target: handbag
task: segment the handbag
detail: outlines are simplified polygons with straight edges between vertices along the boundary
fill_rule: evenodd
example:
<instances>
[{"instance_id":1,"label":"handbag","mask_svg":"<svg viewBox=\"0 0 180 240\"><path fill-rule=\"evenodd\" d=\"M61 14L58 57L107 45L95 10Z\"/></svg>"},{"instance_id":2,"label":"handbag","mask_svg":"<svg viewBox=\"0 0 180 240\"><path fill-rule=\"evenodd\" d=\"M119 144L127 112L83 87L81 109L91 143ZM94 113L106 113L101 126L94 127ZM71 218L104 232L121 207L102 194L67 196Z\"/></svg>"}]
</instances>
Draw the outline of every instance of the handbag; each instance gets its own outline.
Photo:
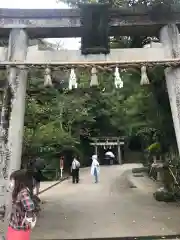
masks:
<instances>
[{"instance_id":1,"label":"handbag","mask_svg":"<svg viewBox=\"0 0 180 240\"><path fill-rule=\"evenodd\" d=\"M36 218L35 213L33 217L27 217L27 213L25 213L25 216L22 222L22 227L25 223L29 225L30 229L33 229L35 227L37 220L37 216Z\"/></svg>"}]
</instances>

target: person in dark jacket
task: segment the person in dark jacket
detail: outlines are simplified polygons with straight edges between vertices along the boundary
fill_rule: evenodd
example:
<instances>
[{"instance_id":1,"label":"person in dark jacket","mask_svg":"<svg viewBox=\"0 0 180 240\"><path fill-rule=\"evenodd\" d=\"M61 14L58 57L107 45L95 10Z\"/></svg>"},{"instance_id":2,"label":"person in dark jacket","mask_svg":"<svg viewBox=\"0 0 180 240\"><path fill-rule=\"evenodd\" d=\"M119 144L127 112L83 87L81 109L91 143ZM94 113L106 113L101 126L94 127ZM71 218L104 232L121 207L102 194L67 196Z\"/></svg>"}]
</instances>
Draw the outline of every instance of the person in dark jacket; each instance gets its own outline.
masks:
<instances>
[{"instance_id":1,"label":"person in dark jacket","mask_svg":"<svg viewBox=\"0 0 180 240\"><path fill-rule=\"evenodd\" d=\"M35 169L33 175L33 176L35 182L34 187L35 185L35 194L38 195L40 191L40 183L42 178L42 174L40 169Z\"/></svg>"},{"instance_id":2,"label":"person in dark jacket","mask_svg":"<svg viewBox=\"0 0 180 240\"><path fill-rule=\"evenodd\" d=\"M40 188L40 183L43 177L41 169L42 170L45 166L44 160L43 160L39 158L35 159L31 159L28 164L28 169L31 174L32 174L33 182L33 189L35 189L35 195L37 196L39 194Z\"/></svg>"},{"instance_id":3,"label":"person in dark jacket","mask_svg":"<svg viewBox=\"0 0 180 240\"><path fill-rule=\"evenodd\" d=\"M79 173L80 163L75 156L72 162L71 168L72 178L72 183L76 183L74 182L78 183L79 181Z\"/></svg>"}]
</instances>

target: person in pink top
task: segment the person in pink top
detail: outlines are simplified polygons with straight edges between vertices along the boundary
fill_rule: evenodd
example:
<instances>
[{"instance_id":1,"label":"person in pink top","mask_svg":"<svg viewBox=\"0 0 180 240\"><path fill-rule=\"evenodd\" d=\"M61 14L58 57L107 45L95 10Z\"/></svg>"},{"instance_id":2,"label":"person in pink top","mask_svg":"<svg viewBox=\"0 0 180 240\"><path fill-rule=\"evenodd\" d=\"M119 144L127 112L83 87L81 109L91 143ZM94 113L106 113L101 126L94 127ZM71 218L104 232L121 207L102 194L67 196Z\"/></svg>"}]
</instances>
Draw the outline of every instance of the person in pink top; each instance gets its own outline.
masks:
<instances>
[{"instance_id":1,"label":"person in pink top","mask_svg":"<svg viewBox=\"0 0 180 240\"><path fill-rule=\"evenodd\" d=\"M6 240L30 240L30 236L31 230L35 225L36 221L36 217L34 212L35 208L34 203L31 197L31 193L28 187L28 182L27 171L25 170L19 170L12 173L10 179L10 187L12 190L12 208L10 216L9 224L7 233Z\"/></svg>"}]
</instances>

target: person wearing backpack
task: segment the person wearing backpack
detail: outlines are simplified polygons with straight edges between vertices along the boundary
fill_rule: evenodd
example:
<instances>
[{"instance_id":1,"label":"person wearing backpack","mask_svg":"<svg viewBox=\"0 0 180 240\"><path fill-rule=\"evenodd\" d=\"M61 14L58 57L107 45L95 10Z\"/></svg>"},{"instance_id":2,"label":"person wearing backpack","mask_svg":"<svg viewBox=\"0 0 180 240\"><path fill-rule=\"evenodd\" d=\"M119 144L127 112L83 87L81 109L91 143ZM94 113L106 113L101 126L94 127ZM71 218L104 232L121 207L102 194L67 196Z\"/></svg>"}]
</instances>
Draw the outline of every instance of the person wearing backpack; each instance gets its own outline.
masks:
<instances>
[{"instance_id":1,"label":"person wearing backpack","mask_svg":"<svg viewBox=\"0 0 180 240\"><path fill-rule=\"evenodd\" d=\"M35 207L31 194L29 187L29 180L27 176L27 171L25 170L19 170L14 172L13 172L10 177L10 181L9 188L12 192L12 205L8 227L7 233L6 240L30 240L31 229L35 226L36 222Z\"/></svg>"},{"instance_id":2,"label":"person wearing backpack","mask_svg":"<svg viewBox=\"0 0 180 240\"><path fill-rule=\"evenodd\" d=\"M72 162L71 168L72 178L72 183L79 183L79 173L80 163L77 159L75 156Z\"/></svg>"}]
</instances>

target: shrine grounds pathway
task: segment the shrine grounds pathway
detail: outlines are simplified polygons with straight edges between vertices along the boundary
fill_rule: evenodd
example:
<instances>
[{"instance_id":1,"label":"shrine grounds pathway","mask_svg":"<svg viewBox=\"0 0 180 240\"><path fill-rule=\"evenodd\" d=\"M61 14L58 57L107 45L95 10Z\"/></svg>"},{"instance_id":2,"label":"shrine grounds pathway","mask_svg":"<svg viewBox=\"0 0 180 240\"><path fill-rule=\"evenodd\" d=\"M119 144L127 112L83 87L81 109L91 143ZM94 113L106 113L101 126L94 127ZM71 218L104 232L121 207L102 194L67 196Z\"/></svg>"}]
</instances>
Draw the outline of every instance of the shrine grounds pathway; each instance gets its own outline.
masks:
<instances>
[{"instance_id":1,"label":"shrine grounds pathway","mask_svg":"<svg viewBox=\"0 0 180 240\"><path fill-rule=\"evenodd\" d=\"M131 168L138 166L135 164L127 164L120 166L109 166L101 167L100 180L99 184L93 183L89 168L81 169L80 183L76 185L71 184L71 179L67 180L45 192L41 195L41 199L47 202L43 205L43 210L39 218L37 225L34 230L32 236L32 240L55 239L82 238L110 237L139 236L176 234L180 233L180 207L175 203L164 203L155 201L152 195L155 188L154 182L145 177L132 178ZM133 184L137 185L137 188L133 188Z\"/></svg>"}]
</instances>

